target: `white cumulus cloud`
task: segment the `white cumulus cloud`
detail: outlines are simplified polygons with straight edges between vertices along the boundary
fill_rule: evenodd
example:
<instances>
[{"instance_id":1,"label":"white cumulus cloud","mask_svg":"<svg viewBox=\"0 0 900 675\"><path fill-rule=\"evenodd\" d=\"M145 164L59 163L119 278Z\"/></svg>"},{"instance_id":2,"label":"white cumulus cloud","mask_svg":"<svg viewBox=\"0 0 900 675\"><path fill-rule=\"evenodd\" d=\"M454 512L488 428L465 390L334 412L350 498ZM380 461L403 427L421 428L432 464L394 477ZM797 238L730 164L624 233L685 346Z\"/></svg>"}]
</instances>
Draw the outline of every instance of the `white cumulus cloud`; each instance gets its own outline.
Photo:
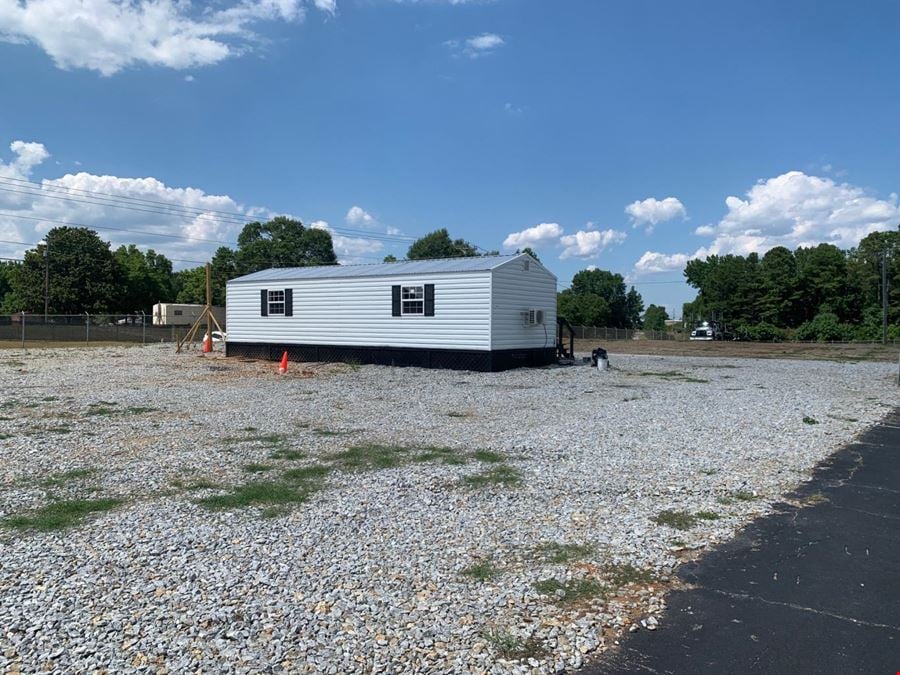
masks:
<instances>
[{"instance_id":1,"label":"white cumulus cloud","mask_svg":"<svg viewBox=\"0 0 900 675\"><path fill-rule=\"evenodd\" d=\"M653 227L657 224L671 220L677 217L686 218L687 212L680 200L674 197L668 197L661 200L651 197L640 201L636 201L625 207L625 213L631 217L633 228L645 226L648 233L652 231Z\"/></svg>"},{"instance_id":2,"label":"white cumulus cloud","mask_svg":"<svg viewBox=\"0 0 900 675\"><path fill-rule=\"evenodd\" d=\"M355 226L374 226L378 224L377 219L362 208L354 204L348 211L345 217L347 224Z\"/></svg>"},{"instance_id":3,"label":"white cumulus cloud","mask_svg":"<svg viewBox=\"0 0 900 675\"><path fill-rule=\"evenodd\" d=\"M627 237L625 232L609 229L602 230L579 231L572 235L565 235L560 238L560 242L564 247L559 259L566 259L571 257L586 258L594 257L610 246L620 243Z\"/></svg>"},{"instance_id":4,"label":"white cumulus cloud","mask_svg":"<svg viewBox=\"0 0 900 675\"><path fill-rule=\"evenodd\" d=\"M346 264L352 264L365 261L359 257L378 252L384 248L381 241L358 237L350 237L336 234L329 225L327 221L317 220L310 224L311 228L328 231L331 235L335 252L340 262Z\"/></svg>"},{"instance_id":5,"label":"white cumulus cloud","mask_svg":"<svg viewBox=\"0 0 900 675\"><path fill-rule=\"evenodd\" d=\"M497 34L493 33L484 33L462 40L449 40L444 43L445 46L452 50L454 54L464 56L471 59L475 59L492 53L505 44L504 38Z\"/></svg>"},{"instance_id":6,"label":"white cumulus cloud","mask_svg":"<svg viewBox=\"0 0 900 675\"><path fill-rule=\"evenodd\" d=\"M182 69L215 64L229 57L245 53L260 41L255 29L262 22L300 21L304 17L307 0L234 0L209 5L188 0L37 0L0 0L0 41L35 44L46 52L60 69L85 68L108 76L130 67L145 65ZM313 6L332 15L335 9L335 0L313 0Z\"/></svg>"},{"instance_id":7,"label":"white cumulus cloud","mask_svg":"<svg viewBox=\"0 0 900 675\"><path fill-rule=\"evenodd\" d=\"M681 271L691 257L685 254L677 254L667 255L662 253L647 251L641 257L634 266L634 270L636 274L644 274L674 271Z\"/></svg>"},{"instance_id":8,"label":"white cumulus cloud","mask_svg":"<svg viewBox=\"0 0 900 675\"><path fill-rule=\"evenodd\" d=\"M520 249L526 247L538 248L544 246L557 244L563 233L563 229L558 223L541 223L537 225L518 232L513 232L506 237L502 245L506 249Z\"/></svg>"}]
</instances>

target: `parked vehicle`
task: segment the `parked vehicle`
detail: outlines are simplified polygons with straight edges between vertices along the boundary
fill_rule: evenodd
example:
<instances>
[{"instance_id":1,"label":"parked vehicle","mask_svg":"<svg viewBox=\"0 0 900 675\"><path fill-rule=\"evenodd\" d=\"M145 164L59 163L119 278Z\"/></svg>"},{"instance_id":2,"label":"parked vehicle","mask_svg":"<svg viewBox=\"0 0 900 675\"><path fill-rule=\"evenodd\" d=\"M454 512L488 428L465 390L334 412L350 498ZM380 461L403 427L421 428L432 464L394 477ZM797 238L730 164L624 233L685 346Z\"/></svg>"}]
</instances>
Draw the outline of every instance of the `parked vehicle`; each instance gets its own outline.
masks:
<instances>
[{"instance_id":1,"label":"parked vehicle","mask_svg":"<svg viewBox=\"0 0 900 675\"><path fill-rule=\"evenodd\" d=\"M715 324L704 321L692 330L690 336L689 340L701 340L708 341L717 340L722 338Z\"/></svg>"}]
</instances>

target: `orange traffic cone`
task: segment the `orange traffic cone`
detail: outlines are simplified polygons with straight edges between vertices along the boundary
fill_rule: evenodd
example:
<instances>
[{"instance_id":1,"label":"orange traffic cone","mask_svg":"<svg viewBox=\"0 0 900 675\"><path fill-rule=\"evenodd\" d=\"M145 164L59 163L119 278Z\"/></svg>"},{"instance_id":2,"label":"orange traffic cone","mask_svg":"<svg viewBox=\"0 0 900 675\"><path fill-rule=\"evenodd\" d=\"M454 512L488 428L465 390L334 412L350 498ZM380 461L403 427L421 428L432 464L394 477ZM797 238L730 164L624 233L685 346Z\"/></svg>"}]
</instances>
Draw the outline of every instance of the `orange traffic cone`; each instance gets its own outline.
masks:
<instances>
[{"instance_id":1,"label":"orange traffic cone","mask_svg":"<svg viewBox=\"0 0 900 675\"><path fill-rule=\"evenodd\" d=\"M204 353L209 353L213 351L212 342L212 337L208 335L205 340L203 349Z\"/></svg>"},{"instance_id":2,"label":"orange traffic cone","mask_svg":"<svg viewBox=\"0 0 900 675\"><path fill-rule=\"evenodd\" d=\"M288 352L284 351L278 370L279 374L286 374L288 367Z\"/></svg>"}]
</instances>

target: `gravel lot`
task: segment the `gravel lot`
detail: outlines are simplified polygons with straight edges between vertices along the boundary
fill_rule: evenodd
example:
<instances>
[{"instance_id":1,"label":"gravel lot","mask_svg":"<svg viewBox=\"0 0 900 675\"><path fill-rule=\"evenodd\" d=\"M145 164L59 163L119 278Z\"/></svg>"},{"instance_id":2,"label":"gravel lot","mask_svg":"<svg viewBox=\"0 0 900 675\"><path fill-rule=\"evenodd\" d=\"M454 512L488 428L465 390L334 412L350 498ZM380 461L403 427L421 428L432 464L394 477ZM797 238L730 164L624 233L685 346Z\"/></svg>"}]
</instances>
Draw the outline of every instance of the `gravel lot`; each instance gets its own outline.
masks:
<instances>
[{"instance_id":1,"label":"gravel lot","mask_svg":"<svg viewBox=\"0 0 900 675\"><path fill-rule=\"evenodd\" d=\"M573 670L628 630L655 628L673 569L681 559L727 537L808 476L813 465L900 403L891 364L628 356L617 356L607 374L583 367L512 371L496 374L293 363L287 377L274 375L276 365L175 353L170 346L0 352L0 671L111 672L553 672ZM24 520L51 503L112 498L122 503L61 530L33 531ZM229 506L226 499L246 483L284 486L303 503ZM655 521L664 510L686 527L681 529Z\"/></svg>"}]
</instances>

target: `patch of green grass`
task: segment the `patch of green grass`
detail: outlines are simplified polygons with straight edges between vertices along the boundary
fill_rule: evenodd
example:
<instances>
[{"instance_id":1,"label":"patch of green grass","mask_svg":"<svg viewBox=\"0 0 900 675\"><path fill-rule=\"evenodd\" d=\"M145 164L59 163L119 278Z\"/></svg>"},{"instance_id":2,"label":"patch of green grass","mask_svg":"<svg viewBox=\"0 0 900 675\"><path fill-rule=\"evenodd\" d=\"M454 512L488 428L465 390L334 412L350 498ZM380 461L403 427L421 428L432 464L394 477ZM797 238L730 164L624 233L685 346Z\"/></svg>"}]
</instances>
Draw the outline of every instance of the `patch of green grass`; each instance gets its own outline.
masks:
<instances>
[{"instance_id":1,"label":"patch of green grass","mask_svg":"<svg viewBox=\"0 0 900 675\"><path fill-rule=\"evenodd\" d=\"M712 521L720 519L720 515L713 511L700 511L694 514L697 519L700 520Z\"/></svg>"},{"instance_id":2,"label":"patch of green grass","mask_svg":"<svg viewBox=\"0 0 900 675\"><path fill-rule=\"evenodd\" d=\"M474 416L470 413L465 411L454 411L452 410L447 413L447 417L456 418L468 418Z\"/></svg>"},{"instance_id":3,"label":"patch of green grass","mask_svg":"<svg viewBox=\"0 0 900 675\"><path fill-rule=\"evenodd\" d=\"M721 495L716 497L716 502L722 505L730 505L734 503L735 499L729 496L725 495Z\"/></svg>"},{"instance_id":4,"label":"patch of green grass","mask_svg":"<svg viewBox=\"0 0 900 675\"><path fill-rule=\"evenodd\" d=\"M630 583L648 584L655 580L655 575L651 570L638 568L628 563L607 565L605 569L613 584L620 587Z\"/></svg>"},{"instance_id":5,"label":"patch of green grass","mask_svg":"<svg viewBox=\"0 0 900 675\"><path fill-rule=\"evenodd\" d=\"M564 544L556 542L548 542L540 545L537 550L539 554L545 555L550 562L560 564L582 559L587 557L594 553L594 547L583 544Z\"/></svg>"},{"instance_id":6,"label":"patch of green grass","mask_svg":"<svg viewBox=\"0 0 900 675\"><path fill-rule=\"evenodd\" d=\"M684 511L663 510L656 516L654 520L657 524L667 526L681 530L688 530L696 524L696 517L689 513Z\"/></svg>"},{"instance_id":7,"label":"patch of green grass","mask_svg":"<svg viewBox=\"0 0 900 675\"><path fill-rule=\"evenodd\" d=\"M184 480L176 478L169 481L172 486L178 489L190 490L215 489L219 487L217 484L205 479L201 479L187 483Z\"/></svg>"},{"instance_id":8,"label":"patch of green grass","mask_svg":"<svg viewBox=\"0 0 900 675\"><path fill-rule=\"evenodd\" d=\"M91 500L70 500L51 503L28 514L8 517L3 522L8 527L19 530L26 530L49 531L67 528L78 524L90 514L110 510L121 504L123 500L108 498Z\"/></svg>"},{"instance_id":9,"label":"patch of green grass","mask_svg":"<svg viewBox=\"0 0 900 675\"><path fill-rule=\"evenodd\" d=\"M733 493L734 498L739 501L753 501L759 497L752 492L745 490L738 490Z\"/></svg>"},{"instance_id":10,"label":"patch of green grass","mask_svg":"<svg viewBox=\"0 0 900 675\"><path fill-rule=\"evenodd\" d=\"M257 428L252 426L250 426L243 428L242 431L249 433L255 432L258 430Z\"/></svg>"},{"instance_id":11,"label":"patch of green grass","mask_svg":"<svg viewBox=\"0 0 900 675\"><path fill-rule=\"evenodd\" d=\"M716 475L718 472L718 470L714 468L709 468L707 469L701 469L700 472L702 474L708 476Z\"/></svg>"},{"instance_id":12,"label":"patch of green grass","mask_svg":"<svg viewBox=\"0 0 900 675\"><path fill-rule=\"evenodd\" d=\"M499 575L500 571L494 566L491 560L485 560L472 564L461 571L462 575L470 577L475 580L481 582L489 581Z\"/></svg>"},{"instance_id":13,"label":"patch of green grass","mask_svg":"<svg viewBox=\"0 0 900 675\"><path fill-rule=\"evenodd\" d=\"M97 469L91 468L79 468L56 474L52 474L38 482L43 487L59 487L74 481L82 481L92 477L98 473Z\"/></svg>"},{"instance_id":14,"label":"patch of green grass","mask_svg":"<svg viewBox=\"0 0 900 675\"><path fill-rule=\"evenodd\" d=\"M466 463L466 457L459 455L455 449L447 447L439 447L427 446L421 449L421 452L413 457L413 461L419 463L426 463L433 462L451 465L460 465Z\"/></svg>"},{"instance_id":15,"label":"patch of green grass","mask_svg":"<svg viewBox=\"0 0 900 675\"><path fill-rule=\"evenodd\" d=\"M559 602L570 603L605 596L606 587L598 581L591 579L572 579L563 583L554 578L535 582L534 587L540 594L552 596Z\"/></svg>"},{"instance_id":16,"label":"patch of green grass","mask_svg":"<svg viewBox=\"0 0 900 675\"><path fill-rule=\"evenodd\" d=\"M307 485L298 486L275 482L250 482L235 488L229 494L215 495L199 500L200 504L212 510L237 508L251 506L276 506L302 503L308 500L315 490Z\"/></svg>"},{"instance_id":17,"label":"patch of green grass","mask_svg":"<svg viewBox=\"0 0 900 675\"><path fill-rule=\"evenodd\" d=\"M659 371L661 372L650 371L642 372L637 375L644 377L657 377L668 380L676 380L691 383L708 383L709 380L686 375L678 371Z\"/></svg>"},{"instance_id":18,"label":"patch of green grass","mask_svg":"<svg viewBox=\"0 0 900 675\"><path fill-rule=\"evenodd\" d=\"M58 397L54 396L46 396L41 398L41 400L45 402L54 402L59 400Z\"/></svg>"},{"instance_id":19,"label":"patch of green grass","mask_svg":"<svg viewBox=\"0 0 900 675\"><path fill-rule=\"evenodd\" d=\"M352 446L343 451L331 454L325 458L335 463L342 469L352 471L357 471L387 469L397 467L404 463L405 456L408 452L408 448L397 446L389 446L377 444L364 444Z\"/></svg>"},{"instance_id":20,"label":"patch of green grass","mask_svg":"<svg viewBox=\"0 0 900 675\"><path fill-rule=\"evenodd\" d=\"M488 632L484 637L491 644L497 655L504 659L511 660L523 660L531 658L539 659L548 654L549 650L539 639L533 636L524 640L506 632Z\"/></svg>"},{"instance_id":21,"label":"patch of green grass","mask_svg":"<svg viewBox=\"0 0 900 675\"><path fill-rule=\"evenodd\" d=\"M476 488L485 487L491 485L498 485L510 487L520 486L522 479L520 472L514 468L504 464L500 464L480 472L466 476L461 481L466 485Z\"/></svg>"},{"instance_id":22,"label":"patch of green grass","mask_svg":"<svg viewBox=\"0 0 900 675\"><path fill-rule=\"evenodd\" d=\"M480 449L473 452L472 455L477 461L487 463L500 463L505 459L504 455L491 451Z\"/></svg>"},{"instance_id":23,"label":"patch of green grass","mask_svg":"<svg viewBox=\"0 0 900 675\"><path fill-rule=\"evenodd\" d=\"M284 450L277 450L272 452L269 456L270 459L279 460L299 460L303 459L307 456L304 452L297 450L286 449Z\"/></svg>"},{"instance_id":24,"label":"patch of green grass","mask_svg":"<svg viewBox=\"0 0 900 675\"><path fill-rule=\"evenodd\" d=\"M249 473L261 473L269 471L273 468L271 465L269 465L258 463L249 463L242 467L244 472Z\"/></svg>"},{"instance_id":25,"label":"patch of green grass","mask_svg":"<svg viewBox=\"0 0 900 675\"><path fill-rule=\"evenodd\" d=\"M131 407L127 407L126 410L129 414L143 414L153 412L158 412L158 409L156 408L144 406L135 406Z\"/></svg>"},{"instance_id":26,"label":"patch of green grass","mask_svg":"<svg viewBox=\"0 0 900 675\"><path fill-rule=\"evenodd\" d=\"M802 420L804 424L810 425L814 425L819 424L819 421L812 417L808 416L804 416Z\"/></svg>"},{"instance_id":27,"label":"patch of green grass","mask_svg":"<svg viewBox=\"0 0 900 675\"><path fill-rule=\"evenodd\" d=\"M315 464L288 470L282 473L282 479L293 482L301 482L321 480L328 475L332 471L331 467L319 464Z\"/></svg>"},{"instance_id":28,"label":"patch of green grass","mask_svg":"<svg viewBox=\"0 0 900 675\"><path fill-rule=\"evenodd\" d=\"M672 538L669 542L671 546L673 546L681 548L685 547L687 544L685 541L677 538L673 539Z\"/></svg>"},{"instance_id":29,"label":"patch of green grass","mask_svg":"<svg viewBox=\"0 0 900 675\"><path fill-rule=\"evenodd\" d=\"M120 413L120 411L116 409L108 407L90 407L86 414L90 416L109 416Z\"/></svg>"},{"instance_id":30,"label":"patch of green grass","mask_svg":"<svg viewBox=\"0 0 900 675\"><path fill-rule=\"evenodd\" d=\"M678 379L683 382L690 383L709 383L710 380L702 378L698 378L690 376L686 376Z\"/></svg>"}]
</instances>

